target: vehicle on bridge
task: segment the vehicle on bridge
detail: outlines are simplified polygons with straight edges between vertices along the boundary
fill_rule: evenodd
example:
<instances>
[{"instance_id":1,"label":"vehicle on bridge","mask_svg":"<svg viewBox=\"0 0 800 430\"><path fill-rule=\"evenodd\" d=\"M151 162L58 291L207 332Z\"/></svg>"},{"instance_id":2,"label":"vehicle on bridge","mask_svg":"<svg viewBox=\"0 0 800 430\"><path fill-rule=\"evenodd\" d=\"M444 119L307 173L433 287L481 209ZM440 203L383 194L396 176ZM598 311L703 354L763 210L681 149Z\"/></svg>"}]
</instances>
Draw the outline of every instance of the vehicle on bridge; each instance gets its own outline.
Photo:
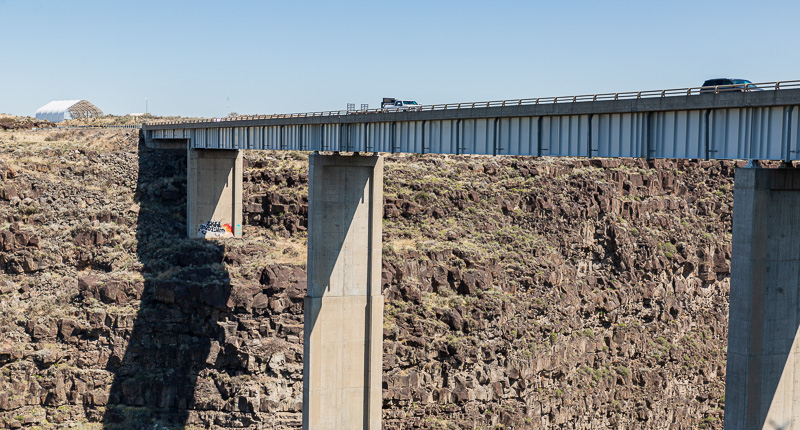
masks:
<instances>
[{"instance_id":1,"label":"vehicle on bridge","mask_svg":"<svg viewBox=\"0 0 800 430\"><path fill-rule=\"evenodd\" d=\"M703 84L700 93L734 92L757 91L763 91L763 89L758 87L749 80L728 78L717 78L706 80Z\"/></svg>"},{"instance_id":2,"label":"vehicle on bridge","mask_svg":"<svg viewBox=\"0 0 800 430\"><path fill-rule=\"evenodd\" d=\"M415 101L402 100L398 100L394 98L383 98L381 105L381 109L389 111L416 111L420 110L420 105Z\"/></svg>"}]
</instances>

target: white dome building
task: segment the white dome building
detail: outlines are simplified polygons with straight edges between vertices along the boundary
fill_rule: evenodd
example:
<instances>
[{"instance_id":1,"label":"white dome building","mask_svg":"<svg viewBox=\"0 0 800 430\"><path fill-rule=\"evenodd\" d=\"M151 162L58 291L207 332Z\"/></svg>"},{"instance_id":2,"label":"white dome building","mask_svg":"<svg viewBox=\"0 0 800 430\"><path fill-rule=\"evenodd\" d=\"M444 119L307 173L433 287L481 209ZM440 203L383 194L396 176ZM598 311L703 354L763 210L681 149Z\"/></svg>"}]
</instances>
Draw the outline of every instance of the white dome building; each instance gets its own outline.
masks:
<instances>
[{"instance_id":1,"label":"white dome building","mask_svg":"<svg viewBox=\"0 0 800 430\"><path fill-rule=\"evenodd\" d=\"M38 109L35 114L36 119L45 120L53 122L59 122L68 119L84 118L102 116L103 112L91 103L85 100L66 100L62 101L52 101Z\"/></svg>"}]
</instances>

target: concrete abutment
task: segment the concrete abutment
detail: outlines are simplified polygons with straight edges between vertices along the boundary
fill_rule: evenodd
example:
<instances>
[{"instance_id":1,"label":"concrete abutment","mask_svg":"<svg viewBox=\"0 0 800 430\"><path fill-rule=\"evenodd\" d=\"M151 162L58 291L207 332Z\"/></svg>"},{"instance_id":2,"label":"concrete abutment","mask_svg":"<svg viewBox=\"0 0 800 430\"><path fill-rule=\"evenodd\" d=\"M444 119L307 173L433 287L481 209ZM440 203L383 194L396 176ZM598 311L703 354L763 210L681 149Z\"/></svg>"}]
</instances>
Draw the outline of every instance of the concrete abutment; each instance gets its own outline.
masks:
<instances>
[{"instance_id":1,"label":"concrete abutment","mask_svg":"<svg viewBox=\"0 0 800 430\"><path fill-rule=\"evenodd\" d=\"M201 149L189 149L187 160L187 235L191 238L242 237L242 182L243 162L242 151L237 150Z\"/></svg>"},{"instance_id":2,"label":"concrete abutment","mask_svg":"<svg viewBox=\"0 0 800 430\"><path fill-rule=\"evenodd\" d=\"M800 169L783 169L739 168L735 177L729 323L725 402L725 430L754 429L787 429L800 427L800 337L797 330L800 325L800 220Z\"/></svg>"}]
</instances>

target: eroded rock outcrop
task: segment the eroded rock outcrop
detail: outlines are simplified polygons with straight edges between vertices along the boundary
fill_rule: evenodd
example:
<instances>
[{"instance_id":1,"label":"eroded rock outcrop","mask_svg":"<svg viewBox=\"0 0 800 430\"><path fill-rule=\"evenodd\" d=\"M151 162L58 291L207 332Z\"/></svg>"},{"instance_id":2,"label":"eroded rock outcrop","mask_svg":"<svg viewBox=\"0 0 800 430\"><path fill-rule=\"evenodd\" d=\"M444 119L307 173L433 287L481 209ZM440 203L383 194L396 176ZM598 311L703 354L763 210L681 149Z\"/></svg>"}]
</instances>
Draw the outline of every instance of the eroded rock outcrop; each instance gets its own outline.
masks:
<instances>
[{"instance_id":1,"label":"eroded rock outcrop","mask_svg":"<svg viewBox=\"0 0 800 430\"><path fill-rule=\"evenodd\" d=\"M382 284L386 300L384 332L384 427L388 429L427 428L722 428L733 178L733 162L427 156L386 156ZM302 344L308 197L305 154L248 152L244 184L246 225L243 240L200 241L185 239L185 153L139 150L135 134L107 134L60 135L36 144L13 143L0 133L0 360L0 426L8 428L61 428L80 423L102 423L109 428L195 427L200 428L299 428L302 407Z\"/></svg>"}]
</instances>

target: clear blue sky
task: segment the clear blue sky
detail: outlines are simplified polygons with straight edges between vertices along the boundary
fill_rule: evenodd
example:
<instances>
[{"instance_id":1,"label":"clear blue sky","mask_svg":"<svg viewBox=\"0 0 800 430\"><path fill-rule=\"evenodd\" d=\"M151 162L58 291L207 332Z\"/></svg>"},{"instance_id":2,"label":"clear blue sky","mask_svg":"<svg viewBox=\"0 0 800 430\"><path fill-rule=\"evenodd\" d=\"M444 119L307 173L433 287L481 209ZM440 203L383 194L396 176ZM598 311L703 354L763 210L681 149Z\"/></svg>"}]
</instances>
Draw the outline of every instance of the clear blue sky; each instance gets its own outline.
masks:
<instances>
[{"instance_id":1,"label":"clear blue sky","mask_svg":"<svg viewBox=\"0 0 800 430\"><path fill-rule=\"evenodd\" d=\"M155 115L220 116L227 114L226 95L230 96L230 111L246 114L344 109L348 102L376 107L383 96L415 99L423 104L697 86L706 78L728 76L760 81L800 79L800 58L795 51L800 35L800 1L747 2L741 1L558 0L536 1L409 0L405 1L284 1L58 0L0 0L0 38L3 48L0 63L0 112L32 116L37 108L54 99L88 99L107 113L120 114L145 111L145 97Z\"/></svg>"}]
</instances>

